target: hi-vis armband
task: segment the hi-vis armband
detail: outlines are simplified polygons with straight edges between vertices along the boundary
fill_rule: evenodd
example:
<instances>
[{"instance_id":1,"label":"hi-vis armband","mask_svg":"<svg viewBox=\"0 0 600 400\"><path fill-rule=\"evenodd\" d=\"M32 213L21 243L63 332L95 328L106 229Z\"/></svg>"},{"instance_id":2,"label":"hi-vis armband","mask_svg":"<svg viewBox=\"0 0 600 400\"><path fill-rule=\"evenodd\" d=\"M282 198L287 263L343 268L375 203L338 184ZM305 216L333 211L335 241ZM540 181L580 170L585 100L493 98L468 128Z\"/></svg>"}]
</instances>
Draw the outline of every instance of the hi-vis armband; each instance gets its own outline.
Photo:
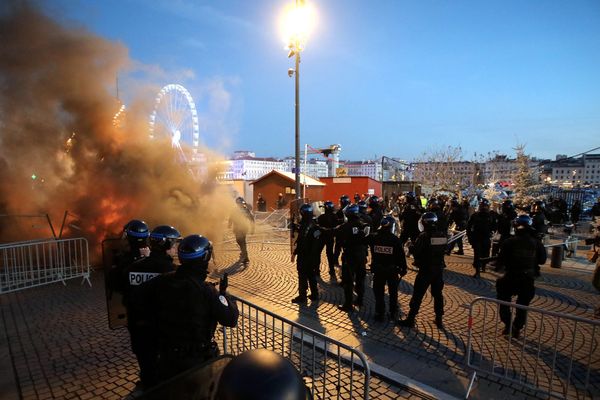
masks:
<instances>
[{"instance_id":1,"label":"hi-vis armband","mask_svg":"<svg viewBox=\"0 0 600 400\"><path fill-rule=\"evenodd\" d=\"M389 255L393 254L393 247L389 246L381 246L375 245L374 248L374 252L380 254L389 254Z\"/></svg>"},{"instance_id":2,"label":"hi-vis armband","mask_svg":"<svg viewBox=\"0 0 600 400\"><path fill-rule=\"evenodd\" d=\"M138 272L130 272L129 275L129 284L135 286L140 285L145 282L150 280L160 275L160 273Z\"/></svg>"}]
</instances>

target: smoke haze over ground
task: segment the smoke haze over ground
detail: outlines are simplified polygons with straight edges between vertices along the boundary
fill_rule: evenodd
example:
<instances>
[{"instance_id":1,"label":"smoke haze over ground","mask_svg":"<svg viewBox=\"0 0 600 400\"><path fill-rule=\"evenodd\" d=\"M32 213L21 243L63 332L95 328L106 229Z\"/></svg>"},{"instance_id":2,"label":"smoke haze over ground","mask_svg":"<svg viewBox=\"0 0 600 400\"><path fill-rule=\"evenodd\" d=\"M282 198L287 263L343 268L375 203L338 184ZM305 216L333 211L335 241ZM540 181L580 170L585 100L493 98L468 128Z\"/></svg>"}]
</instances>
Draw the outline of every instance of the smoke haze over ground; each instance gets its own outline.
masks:
<instances>
[{"instance_id":1,"label":"smoke haze over ground","mask_svg":"<svg viewBox=\"0 0 600 400\"><path fill-rule=\"evenodd\" d=\"M64 26L45 15L29 3L13 1L0 6L0 215L49 214L59 225L66 210L78 217L77 225L83 232L69 231L66 236L86 236L96 246L104 237L118 235L126 222L132 218L144 219L151 228L159 224L173 225L184 235L200 232L215 242L222 238L223 222L229 218L233 205L230 193L209 176L201 183L197 182L179 162L167 139L150 141L148 135L148 120L152 99L139 99L128 105L125 120L121 127L114 127L113 118L120 106L113 94L116 74L133 66L125 46L102 39L83 29ZM2 217L0 221L0 241L41 237L25 230L32 222L13 224L18 219Z\"/></svg>"}]
</instances>

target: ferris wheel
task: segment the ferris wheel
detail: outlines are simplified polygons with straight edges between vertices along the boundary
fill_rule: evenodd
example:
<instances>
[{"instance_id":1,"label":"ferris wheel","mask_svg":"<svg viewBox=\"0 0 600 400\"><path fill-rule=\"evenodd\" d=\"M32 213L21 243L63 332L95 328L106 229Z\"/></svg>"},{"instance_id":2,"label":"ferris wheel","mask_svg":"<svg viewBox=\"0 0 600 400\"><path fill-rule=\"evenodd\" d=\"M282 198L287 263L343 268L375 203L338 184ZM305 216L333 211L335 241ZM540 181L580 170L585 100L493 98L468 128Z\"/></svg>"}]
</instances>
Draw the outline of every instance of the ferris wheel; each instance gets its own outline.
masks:
<instances>
[{"instance_id":1,"label":"ferris wheel","mask_svg":"<svg viewBox=\"0 0 600 400\"><path fill-rule=\"evenodd\" d=\"M187 90L182 85L176 84L170 84L163 87L156 97L155 102L154 109L150 117L150 138L169 138L172 146L178 153L182 162L187 163L192 161L196 161L199 145L199 128L197 112L193 98Z\"/></svg>"}]
</instances>

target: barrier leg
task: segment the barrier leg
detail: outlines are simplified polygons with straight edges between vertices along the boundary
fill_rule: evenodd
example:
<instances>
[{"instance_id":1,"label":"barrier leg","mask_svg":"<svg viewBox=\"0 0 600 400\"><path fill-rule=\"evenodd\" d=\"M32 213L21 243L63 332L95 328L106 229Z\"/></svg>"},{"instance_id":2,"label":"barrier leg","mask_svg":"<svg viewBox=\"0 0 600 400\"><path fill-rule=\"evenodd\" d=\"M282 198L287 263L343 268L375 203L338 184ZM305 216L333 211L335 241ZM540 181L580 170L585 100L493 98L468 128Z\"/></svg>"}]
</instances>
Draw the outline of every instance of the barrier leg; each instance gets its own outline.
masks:
<instances>
[{"instance_id":1,"label":"barrier leg","mask_svg":"<svg viewBox=\"0 0 600 400\"><path fill-rule=\"evenodd\" d=\"M467 391L465 395L465 399L468 399L469 396L475 381L476 377L476 372L474 371L471 377Z\"/></svg>"}]
</instances>

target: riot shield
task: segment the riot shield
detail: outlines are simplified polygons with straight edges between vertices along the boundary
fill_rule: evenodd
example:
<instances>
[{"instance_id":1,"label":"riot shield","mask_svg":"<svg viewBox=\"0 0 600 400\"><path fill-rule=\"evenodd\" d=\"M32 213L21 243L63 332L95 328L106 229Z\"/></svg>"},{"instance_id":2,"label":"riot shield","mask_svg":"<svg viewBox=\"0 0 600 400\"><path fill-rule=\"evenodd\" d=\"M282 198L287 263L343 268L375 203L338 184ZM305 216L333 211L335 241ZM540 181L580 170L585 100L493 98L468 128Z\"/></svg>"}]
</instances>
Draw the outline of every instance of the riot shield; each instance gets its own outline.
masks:
<instances>
[{"instance_id":1,"label":"riot shield","mask_svg":"<svg viewBox=\"0 0 600 400\"><path fill-rule=\"evenodd\" d=\"M115 238L107 239L102 242L102 248L103 264L105 280L105 292L107 307L108 321L110 329L124 328L127 324L127 315L126 310L123 304L122 279L123 273L117 266L119 265L118 261L119 255L126 251L126 243L121 239Z\"/></svg>"},{"instance_id":2,"label":"riot shield","mask_svg":"<svg viewBox=\"0 0 600 400\"><path fill-rule=\"evenodd\" d=\"M182 399L209 400L213 399L218 386L218 382L222 372L225 367L231 360L234 357L230 355L223 355L208 361L181 373L146 392L139 398L146 400L178 400Z\"/></svg>"}]
</instances>

